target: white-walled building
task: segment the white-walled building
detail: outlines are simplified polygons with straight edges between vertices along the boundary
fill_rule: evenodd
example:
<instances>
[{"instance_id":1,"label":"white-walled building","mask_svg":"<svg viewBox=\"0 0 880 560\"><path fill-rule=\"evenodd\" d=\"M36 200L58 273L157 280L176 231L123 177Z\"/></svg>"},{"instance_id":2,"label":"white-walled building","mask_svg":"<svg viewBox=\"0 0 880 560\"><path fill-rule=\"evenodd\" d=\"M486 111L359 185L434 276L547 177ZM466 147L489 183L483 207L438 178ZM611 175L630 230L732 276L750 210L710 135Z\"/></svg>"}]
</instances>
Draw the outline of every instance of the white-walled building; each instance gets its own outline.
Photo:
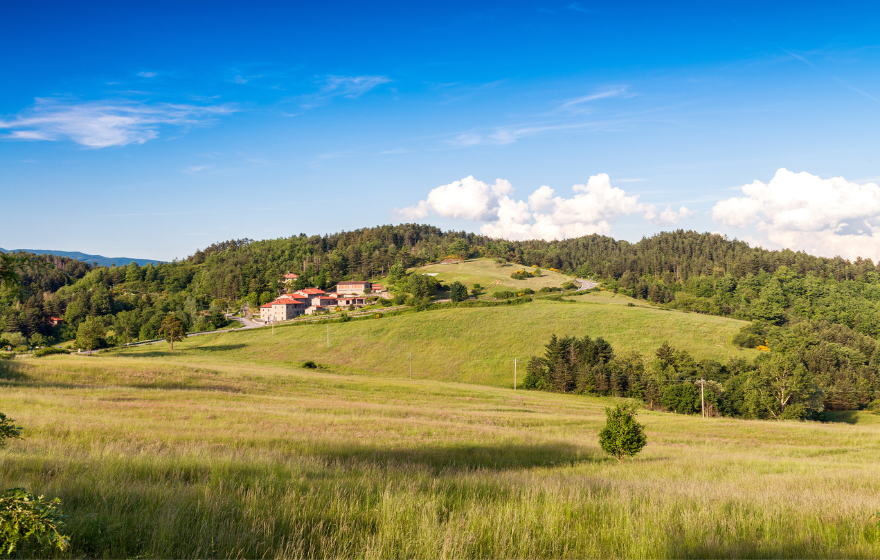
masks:
<instances>
[{"instance_id":1,"label":"white-walled building","mask_svg":"<svg viewBox=\"0 0 880 560\"><path fill-rule=\"evenodd\" d=\"M364 294L365 290L372 289L372 283L364 281L340 281L336 287L336 292L339 294Z\"/></svg>"},{"instance_id":2,"label":"white-walled building","mask_svg":"<svg viewBox=\"0 0 880 560\"><path fill-rule=\"evenodd\" d=\"M304 314L307 306L307 299L287 298L282 297L260 307L260 316L263 321L268 321L275 322L289 320Z\"/></svg>"}]
</instances>

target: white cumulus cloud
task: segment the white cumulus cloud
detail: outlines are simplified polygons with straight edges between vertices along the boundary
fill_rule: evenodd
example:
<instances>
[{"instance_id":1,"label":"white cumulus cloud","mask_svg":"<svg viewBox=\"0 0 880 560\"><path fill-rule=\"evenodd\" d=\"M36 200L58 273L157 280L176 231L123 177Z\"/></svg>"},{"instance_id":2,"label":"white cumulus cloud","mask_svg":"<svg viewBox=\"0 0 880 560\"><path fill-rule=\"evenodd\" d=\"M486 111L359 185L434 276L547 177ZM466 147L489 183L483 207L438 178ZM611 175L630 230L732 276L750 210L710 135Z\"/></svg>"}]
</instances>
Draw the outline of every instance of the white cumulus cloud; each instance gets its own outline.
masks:
<instances>
[{"instance_id":1,"label":"white cumulus cloud","mask_svg":"<svg viewBox=\"0 0 880 560\"><path fill-rule=\"evenodd\" d=\"M46 140L50 141L69 140L91 148L101 148L135 143L142 144L157 137L161 125L190 126L205 123L218 116L233 113L236 109L230 105L199 106L188 104L152 104L128 101L92 101L88 102L51 98L38 98L33 105L16 116L5 120L0 118L0 130L9 130L5 138L21 140Z\"/></svg>"},{"instance_id":2,"label":"white cumulus cloud","mask_svg":"<svg viewBox=\"0 0 880 560\"><path fill-rule=\"evenodd\" d=\"M664 226L674 224L683 219L691 216L695 213L683 206L677 211L668 206L664 211L658 213L654 205L648 205L645 210L645 218L653 224Z\"/></svg>"},{"instance_id":3,"label":"white cumulus cloud","mask_svg":"<svg viewBox=\"0 0 880 560\"><path fill-rule=\"evenodd\" d=\"M414 220L423 219L432 214L455 219L465 219L484 222L479 231L492 237L518 240L533 239L562 239L598 233L607 234L611 232L611 223L619 217L641 212L654 222L669 225L693 214L683 206L678 212L668 209L658 214L653 205L646 206L640 203L638 195L627 195L625 191L612 186L607 173L591 176L586 184L573 186L573 197L558 196L550 186L541 186L527 197L527 201L516 200L510 196L514 189L508 181L498 178L493 186L470 177L433 189L424 200L413 206L395 210L400 218Z\"/></svg>"},{"instance_id":4,"label":"white cumulus cloud","mask_svg":"<svg viewBox=\"0 0 880 560\"><path fill-rule=\"evenodd\" d=\"M742 187L743 196L720 201L712 209L713 220L728 226L743 228L752 226L762 232L770 244L827 256L839 255L848 258L862 257L877 260L880 255L880 188L876 183L857 184L840 177L825 179L805 172L797 173L781 168L767 184L757 180Z\"/></svg>"}]
</instances>

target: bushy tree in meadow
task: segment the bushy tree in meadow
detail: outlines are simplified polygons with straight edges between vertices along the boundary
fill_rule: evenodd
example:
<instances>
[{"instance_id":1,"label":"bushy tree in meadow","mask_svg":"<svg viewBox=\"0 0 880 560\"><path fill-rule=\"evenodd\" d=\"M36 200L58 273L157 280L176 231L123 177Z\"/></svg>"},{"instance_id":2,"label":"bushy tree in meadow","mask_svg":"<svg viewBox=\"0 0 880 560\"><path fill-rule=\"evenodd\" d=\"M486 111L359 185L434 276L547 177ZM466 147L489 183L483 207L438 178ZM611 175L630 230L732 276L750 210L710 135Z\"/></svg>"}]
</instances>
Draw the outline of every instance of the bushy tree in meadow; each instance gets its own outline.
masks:
<instances>
[{"instance_id":1,"label":"bushy tree in meadow","mask_svg":"<svg viewBox=\"0 0 880 560\"><path fill-rule=\"evenodd\" d=\"M620 461L627 457L632 458L644 448L647 442L647 437L644 431L644 426L636 421L636 405L629 403L623 403L611 408L606 408L606 425L599 434L600 444L603 450Z\"/></svg>"},{"instance_id":2,"label":"bushy tree in meadow","mask_svg":"<svg viewBox=\"0 0 880 560\"><path fill-rule=\"evenodd\" d=\"M426 299L433 295L435 291L437 282L434 277L423 274L412 274L408 277L406 290L417 299Z\"/></svg>"},{"instance_id":3,"label":"bushy tree in meadow","mask_svg":"<svg viewBox=\"0 0 880 560\"><path fill-rule=\"evenodd\" d=\"M91 350L103 347L105 344L104 336L105 338L106 328L101 317L88 316L79 326L77 331L76 342L77 347Z\"/></svg>"},{"instance_id":4,"label":"bushy tree in meadow","mask_svg":"<svg viewBox=\"0 0 880 560\"><path fill-rule=\"evenodd\" d=\"M774 354L759 360L758 367L748 375L745 385L745 394L746 406L753 416L760 418L772 418L777 420L792 419L802 420L824 411L822 399L823 395L814 378L794 356L788 355Z\"/></svg>"},{"instance_id":5,"label":"bushy tree in meadow","mask_svg":"<svg viewBox=\"0 0 880 560\"><path fill-rule=\"evenodd\" d=\"M459 281L454 281L450 286L450 297L452 302L458 302L466 300L468 296L467 288Z\"/></svg>"},{"instance_id":6,"label":"bushy tree in meadow","mask_svg":"<svg viewBox=\"0 0 880 560\"><path fill-rule=\"evenodd\" d=\"M186 329L183 323L175 315L168 315L162 322L159 332L170 343L172 351L174 341L182 341L185 337Z\"/></svg>"}]
</instances>

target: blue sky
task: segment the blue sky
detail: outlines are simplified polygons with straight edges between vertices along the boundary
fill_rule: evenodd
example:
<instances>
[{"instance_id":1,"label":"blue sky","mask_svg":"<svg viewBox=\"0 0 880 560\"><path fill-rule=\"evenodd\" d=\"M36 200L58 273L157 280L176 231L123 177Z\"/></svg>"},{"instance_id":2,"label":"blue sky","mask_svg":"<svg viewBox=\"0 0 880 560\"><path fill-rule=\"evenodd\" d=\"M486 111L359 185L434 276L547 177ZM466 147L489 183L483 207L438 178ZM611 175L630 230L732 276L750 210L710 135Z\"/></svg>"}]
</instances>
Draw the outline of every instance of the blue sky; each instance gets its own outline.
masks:
<instances>
[{"instance_id":1,"label":"blue sky","mask_svg":"<svg viewBox=\"0 0 880 560\"><path fill-rule=\"evenodd\" d=\"M877 3L695 3L691 4L560 2L500 3L227 3L6 3L0 4L0 20L11 23L0 37L4 59L0 106L0 247L83 251L111 256L171 259L224 239L317 234L410 220L513 238L573 236L593 231L631 240L672 228L718 231L769 247L788 246L820 254L880 257L880 156L877 130L880 111L880 44Z\"/></svg>"}]
</instances>

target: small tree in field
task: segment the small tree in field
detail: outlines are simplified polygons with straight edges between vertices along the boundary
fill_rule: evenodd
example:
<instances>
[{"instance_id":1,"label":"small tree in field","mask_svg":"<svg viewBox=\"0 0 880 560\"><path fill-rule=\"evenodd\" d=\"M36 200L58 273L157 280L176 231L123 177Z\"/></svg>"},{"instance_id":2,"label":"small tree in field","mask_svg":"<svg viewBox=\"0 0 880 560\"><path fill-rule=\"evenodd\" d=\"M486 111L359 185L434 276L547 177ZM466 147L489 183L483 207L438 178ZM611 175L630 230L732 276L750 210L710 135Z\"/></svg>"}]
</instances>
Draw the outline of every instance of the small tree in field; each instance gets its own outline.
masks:
<instances>
[{"instance_id":1,"label":"small tree in field","mask_svg":"<svg viewBox=\"0 0 880 560\"><path fill-rule=\"evenodd\" d=\"M647 438L644 432L644 426L636 421L635 416L636 405L629 403L624 403L611 408L606 408L606 414L607 420L606 425L599 434L601 448L621 462L624 457L631 458L643 449L647 442Z\"/></svg>"},{"instance_id":2,"label":"small tree in field","mask_svg":"<svg viewBox=\"0 0 880 560\"><path fill-rule=\"evenodd\" d=\"M182 322L174 315L168 315L162 322L158 332L163 335L170 344L173 351L173 341L182 341L185 337L185 328Z\"/></svg>"}]
</instances>

